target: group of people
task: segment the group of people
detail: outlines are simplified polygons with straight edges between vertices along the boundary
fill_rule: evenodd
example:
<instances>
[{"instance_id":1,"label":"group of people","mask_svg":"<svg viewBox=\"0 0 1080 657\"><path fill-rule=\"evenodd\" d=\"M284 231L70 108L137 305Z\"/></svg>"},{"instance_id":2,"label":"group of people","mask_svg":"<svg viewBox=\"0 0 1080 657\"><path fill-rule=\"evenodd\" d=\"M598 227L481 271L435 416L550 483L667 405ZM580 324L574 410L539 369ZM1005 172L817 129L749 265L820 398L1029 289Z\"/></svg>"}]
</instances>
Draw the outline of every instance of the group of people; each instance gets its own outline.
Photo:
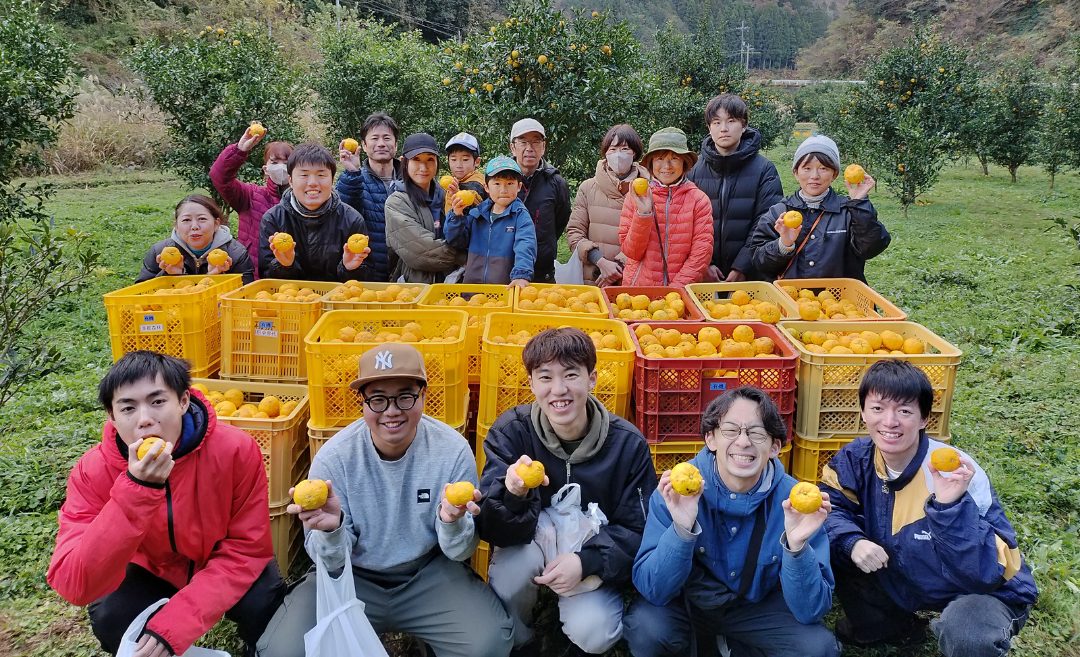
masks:
<instances>
[{"instance_id":1,"label":"group of people","mask_svg":"<svg viewBox=\"0 0 1080 657\"><path fill-rule=\"evenodd\" d=\"M670 469L656 477L648 445L637 427L608 411L591 393L596 381L596 350L588 335L573 327L540 332L525 346L522 359L536 400L500 415L484 440L485 465L479 474L468 442L453 429L423 413L427 377L423 356L411 345L389 342L363 354L352 386L364 404L364 416L332 437L313 457L309 478L326 480L328 494L321 508L287 507L303 525L307 554L339 577L350 577L373 629L413 634L439 656L475 657L543 654L535 629L537 607L553 599L569 654L603 654L623 638L635 657L699 655L839 656L842 645L912 644L925 640L927 611L940 612L929 624L945 657L986 657L1006 654L1037 598L1035 582L985 472L964 452L954 473L938 472L930 455L942 444L924 432L934 394L926 374L906 361L882 360L869 368L857 391L869 435L841 448L821 473L819 510L803 514L787 499L795 483L778 458L788 431L772 398L753 386L730 390L708 404L700 423L705 447L691 460L703 478L699 490L677 490ZM179 656L223 616L235 621L249 656L299 657L305 654L305 636L319 621L316 568L287 591L272 557L265 470L256 442L217 419L213 408L191 382L183 361L142 350L122 357L100 383L99 398L108 415L101 442L85 453L70 475L47 581L69 602L88 606L91 627L105 650L115 654L132 619L159 599L169 598L138 634L136 657ZM481 539L493 546L487 584L465 564ZM833 631L822 622L836 594L845 613ZM450 500L450 485L473 483L472 500ZM543 464L542 479L527 482L536 463ZM151 435L163 439L141 454Z\"/></svg>"},{"instance_id":2,"label":"group of people","mask_svg":"<svg viewBox=\"0 0 1080 657\"><path fill-rule=\"evenodd\" d=\"M849 277L865 281L864 264L887 247L891 239L867 196L876 182L870 175L847 185L847 197L831 189L842 168L836 143L825 135L813 135L798 146L791 166L800 190L785 198L776 167L760 153L762 135L748 124L747 104L736 95L723 94L711 99L704 111L709 132L697 153L689 148L685 132L673 127L658 130L645 144L629 124L614 125L604 134L594 176L580 183L572 205L568 183L546 158L547 130L531 117L514 122L509 135L509 153L484 160L477 138L459 132L442 147L427 132L406 135L398 158L399 127L392 117L380 112L366 117L357 146L342 140L336 156L320 145L271 142L263 148L265 183L260 185L239 181L236 175L266 131L249 127L238 142L225 148L209 173L216 191L238 214L238 235L234 241L219 207L208 196L189 195L176 206L173 235L150 248L137 280L172 274L241 273L246 283L258 276L309 280L429 283L452 282L523 285L529 282L553 282L558 243L564 232L571 251L582 262L584 282L600 285L677 285L705 281L775 280L780 278ZM352 234L367 235L369 248L356 255L344 246ZM807 217L798 227L786 226L781 217L792 209ZM206 254L219 247L229 256L223 265L210 265ZM161 259L165 247L176 247L184 257L179 263ZM274 237L285 232L292 238L292 246L277 248ZM439 179L443 156L449 174ZM636 179L649 183L634 192Z\"/></svg>"}]
</instances>

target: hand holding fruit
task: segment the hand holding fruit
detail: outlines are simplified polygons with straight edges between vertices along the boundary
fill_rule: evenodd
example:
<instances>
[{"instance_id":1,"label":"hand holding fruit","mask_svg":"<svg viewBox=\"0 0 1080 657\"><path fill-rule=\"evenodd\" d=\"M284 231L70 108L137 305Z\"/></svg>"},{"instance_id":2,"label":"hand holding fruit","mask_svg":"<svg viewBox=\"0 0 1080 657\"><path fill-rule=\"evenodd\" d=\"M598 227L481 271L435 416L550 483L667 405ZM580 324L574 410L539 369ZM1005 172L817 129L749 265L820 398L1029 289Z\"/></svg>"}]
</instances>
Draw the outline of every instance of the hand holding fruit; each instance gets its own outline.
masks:
<instances>
[{"instance_id":1,"label":"hand holding fruit","mask_svg":"<svg viewBox=\"0 0 1080 657\"><path fill-rule=\"evenodd\" d=\"M818 531L823 524L827 515L831 510L831 503L827 494L822 492L813 484L802 482L793 487L788 499L783 501L785 532L789 550L796 552L800 551L808 540Z\"/></svg>"},{"instance_id":2,"label":"hand holding fruit","mask_svg":"<svg viewBox=\"0 0 1080 657\"><path fill-rule=\"evenodd\" d=\"M855 544L852 549L850 557L853 563L864 573L871 573L886 567L889 560L889 555L881 546L867 539L860 539Z\"/></svg>"},{"instance_id":3,"label":"hand holding fruit","mask_svg":"<svg viewBox=\"0 0 1080 657\"><path fill-rule=\"evenodd\" d=\"M695 493L690 495L681 495L675 488L672 481L674 471L668 470L662 473L659 484L659 489L674 523L687 532L692 532L698 512L698 502L703 492L704 486Z\"/></svg>"},{"instance_id":4,"label":"hand holding fruit","mask_svg":"<svg viewBox=\"0 0 1080 657\"><path fill-rule=\"evenodd\" d=\"M266 133L266 129L259 121L253 121L245 131L237 144L237 148L244 152L248 152L258 144L262 140Z\"/></svg>"},{"instance_id":5,"label":"hand holding fruit","mask_svg":"<svg viewBox=\"0 0 1080 657\"><path fill-rule=\"evenodd\" d=\"M163 249L156 258L157 263L160 269L169 275L180 275L184 274L184 261L183 256L179 249L175 247L170 246Z\"/></svg>"},{"instance_id":6,"label":"hand holding fruit","mask_svg":"<svg viewBox=\"0 0 1080 657\"><path fill-rule=\"evenodd\" d=\"M466 512L476 515L480 512L479 503L481 499L481 493L468 480L445 484L439 508L439 516L443 523L452 523L464 516Z\"/></svg>"},{"instance_id":7,"label":"hand holding fruit","mask_svg":"<svg viewBox=\"0 0 1080 657\"><path fill-rule=\"evenodd\" d=\"M223 249L214 249L207 254L208 274L215 275L226 273L232 268L233 261Z\"/></svg>"},{"instance_id":8,"label":"hand holding fruit","mask_svg":"<svg viewBox=\"0 0 1080 657\"><path fill-rule=\"evenodd\" d=\"M286 507L287 513L297 515L306 529L326 531L333 531L339 527L341 522L341 506L340 499L335 494L330 480L324 481L326 492L325 502L321 499L322 495L321 487L317 482L320 480L305 480L288 491L294 501ZM313 508L304 508L313 505L308 502L313 503L323 501L323 505ZM312 483L316 489L311 497L312 491L304 490ZM305 502L304 507L297 501L296 497L301 497L300 502ZM296 495L299 489L300 495Z\"/></svg>"},{"instance_id":9,"label":"hand holding fruit","mask_svg":"<svg viewBox=\"0 0 1080 657\"><path fill-rule=\"evenodd\" d=\"M565 595L579 585L582 579L582 565L578 553L565 553L556 556L552 561L548 563L541 575L534 577L534 583L547 586L558 595Z\"/></svg>"},{"instance_id":10,"label":"hand holding fruit","mask_svg":"<svg viewBox=\"0 0 1080 657\"><path fill-rule=\"evenodd\" d=\"M876 184L875 179L871 176L860 166L856 164L852 164L847 167L844 173L845 185L851 199L860 199L867 198L870 191Z\"/></svg>"},{"instance_id":11,"label":"hand holding fruit","mask_svg":"<svg viewBox=\"0 0 1080 657\"><path fill-rule=\"evenodd\" d=\"M803 220L801 212L796 211L789 211L784 213L778 218L774 224L774 229L778 233L781 245L787 248L794 248L802 227Z\"/></svg>"},{"instance_id":12,"label":"hand holding fruit","mask_svg":"<svg viewBox=\"0 0 1080 657\"><path fill-rule=\"evenodd\" d=\"M352 271L360 267L371 252L370 248L365 244L359 252L354 251L350 245L352 242L350 238L350 242L343 246L342 262L346 270Z\"/></svg>"},{"instance_id":13,"label":"hand holding fruit","mask_svg":"<svg viewBox=\"0 0 1080 657\"><path fill-rule=\"evenodd\" d=\"M166 481L174 465L171 455L174 445L170 442L166 442L155 436L149 436L135 442L128 446L128 470L131 476L142 481L154 484L161 484Z\"/></svg>"},{"instance_id":14,"label":"hand holding fruit","mask_svg":"<svg viewBox=\"0 0 1080 657\"><path fill-rule=\"evenodd\" d=\"M646 194L640 195L635 192L633 196L635 203L637 214L643 216L651 216L653 212L653 195L648 193L648 189L646 185ZM636 180L645 180L640 178Z\"/></svg>"},{"instance_id":15,"label":"hand holding fruit","mask_svg":"<svg viewBox=\"0 0 1080 657\"><path fill-rule=\"evenodd\" d=\"M975 465L970 459L961 456L954 449L946 447L934 450L931 454L931 462L927 466L934 483L934 495L937 502L943 504L951 504L961 498L967 490L975 474Z\"/></svg>"},{"instance_id":16,"label":"hand holding fruit","mask_svg":"<svg viewBox=\"0 0 1080 657\"><path fill-rule=\"evenodd\" d=\"M530 489L540 486L545 486L549 484L549 478L544 472L543 464L532 460L528 455L523 455L513 464L506 469L505 486L510 493L519 497L524 497Z\"/></svg>"},{"instance_id":17,"label":"hand holding fruit","mask_svg":"<svg viewBox=\"0 0 1080 657\"><path fill-rule=\"evenodd\" d=\"M456 178L451 175L444 175L439 180L440 185L451 198L461 189Z\"/></svg>"},{"instance_id":18,"label":"hand holding fruit","mask_svg":"<svg viewBox=\"0 0 1080 657\"><path fill-rule=\"evenodd\" d=\"M453 213L459 216L464 216L468 208L481 203L481 198L478 193L473 190L465 189L454 193L451 199L451 205Z\"/></svg>"},{"instance_id":19,"label":"hand holding fruit","mask_svg":"<svg viewBox=\"0 0 1080 657\"><path fill-rule=\"evenodd\" d=\"M276 260L284 267L291 267L295 259L295 242L290 234L282 232L278 232L270 236L269 244L272 252Z\"/></svg>"},{"instance_id":20,"label":"hand holding fruit","mask_svg":"<svg viewBox=\"0 0 1080 657\"><path fill-rule=\"evenodd\" d=\"M339 160L346 170L354 172L359 171L360 167L360 153L359 144L352 138L342 139L339 145Z\"/></svg>"}]
</instances>

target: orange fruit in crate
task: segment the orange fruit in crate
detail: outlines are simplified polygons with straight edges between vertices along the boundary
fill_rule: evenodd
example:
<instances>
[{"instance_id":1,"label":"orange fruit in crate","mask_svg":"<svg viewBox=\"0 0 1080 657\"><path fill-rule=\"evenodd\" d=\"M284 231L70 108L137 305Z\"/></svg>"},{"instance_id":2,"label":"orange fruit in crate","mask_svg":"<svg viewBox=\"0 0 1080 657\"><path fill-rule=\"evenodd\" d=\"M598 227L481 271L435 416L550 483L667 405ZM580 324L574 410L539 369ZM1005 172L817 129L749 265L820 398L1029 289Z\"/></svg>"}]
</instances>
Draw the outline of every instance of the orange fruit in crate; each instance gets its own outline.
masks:
<instances>
[{"instance_id":1,"label":"orange fruit in crate","mask_svg":"<svg viewBox=\"0 0 1080 657\"><path fill-rule=\"evenodd\" d=\"M244 402L244 392L237 388L231 388L226 390L223 394L224 399L232 403L238 409Z\"/></svg>"},{"instance_id":2,"label":"orange fruit in crate","mask_svg":"<svg viewBox=\"0 0 1080 657\"><path fill-rule=\"evenodd\" d=\"M866 341L873 350L880 349L883 345L883 339L878 333L868 330L860 333L860 337Z\"/></svg>"},{"instance_id":3,"label":"orange fruit in crate","mask_svg":"<svg viewBox=\"0 0 1080 657\"><path fill-rule=\"evenodd\" d=\"M537 487L542 484L545 474L543 463L533 460L530 465L519 464L515 467L515 471L522 480L527 489L532 489Z\"/></svg>"},{"instance_id":4,"label":"orange fruit in crate","mask_svg":"<svg viewBox=\"0 0 1080 657\"><path fill-rule=\"evenodd\" d=\"M136 455L139 460L141 460L158 444L163 442L161 438L156 436L145 437L137 450ZM156 459L159 452L153 457Z\"/></svg>"},{"instance_id":5,"label":"orange fruit in crate","mask_svg":"<svg viewBox=\"0 0 1080 657\"><path fill-rule=\"evenodd\" d=\"M222 267L228 262L228 256L226 252L220 248L216 248L207 253L207 261L210 266L217 267Z\"/></svg>"},{"instance_id":6,"label":"orange fruit in crate","mask_svg":"<svg viewBox=\"0 0 1080 657\"><path fill-rule=\"evenodd\" d=\"M276 417L280 414L281 406L280 399L272 395L265 395L258 405L258 411L264 412L270 417Z\"/></svg>"},{"instance_id":7,"label":"orange fruit in crate","mask_svg":"<svg viewBox=\"0 0 1080 657\"><path fill-rule=\"evenodd\" d=\"M298 401L288 401L281 404L280 411L278 417L286 417L292 414L298 404Z\"/></svg>"},{"instance_id":8,"label":"orange fruit in crate","mask_svg":"<svg viewBox=\"0 0 1080 657\"><path fill-rule=\"evenodd\" d=\"M749 293L744 290L736 290L731 295L730 300L734 305L743 306L748 304L752 301Z\"/></svg>"},{"instance_id":9,"label":"orange fruit in crate","mask_svg":"<svg viewBox=\"0 0 1080 657\"><path fill-rule=\"evenodd\" d=\"M738 325L732 332L732 339L737 342L748 343L753 343L755 336L753 329L747 325Z\"/></svg>"},{"instance_id":10,"label":"orange fruit in crate","mask_svg":"<svg viewBox=\"0 0 1080 657\"><path fill-rule=\"evenodd\" d=\"M899 334L890 330L883 330L880 334L882 345L885 348L889 350L901 350L904 344L904 338Z\"/></svg>"},{"instance_id":11,"label":"orange fruit in crate","mask_svg":"<svg viewBox=\"0 0 1080 657\"><path fill-rule=\"evenodd\" d=\"M253 418L258 411L257 405L249 404L244 404L236 411L235 417L244 418Z\"/></svg>"},{"instance_id":12,"label":"orange fruit in crate","mask_svg":"<svg viewBox=\"0 0 1080 657\"><path fill-rule=\"evenodd\" d=\"M459 507L465 506L468 502L473 501L475 488L471 482L467 481L460 481L448 485L446 492L446 499L451 505Z\"/></svg>"},{"instance_id":13,"label":"orange fruit in crate","mask_svg":"<svg viewBox=\"0 0 1080 657\"><path fill-rule=\"evenodd\" d=\"M959 468L961 464L959 454L955 449L948 447L943 447L935 449L931 452L930 457L931 465L937 470L941 472L952 472Z\"/></svg>"},{"instance_id":14,"label":"orange fruit in crate","mask_svg":"<svg viewBox=\"0 0 1080 657\"><path fill-rule=\"evenodd\" d=\"M219 417L231 417L235 415L237 411L237 407L231 401L223 400L215 406L215 411Z\"/></svg>"},{"instance_id":15,"label":"orange fruit in crate","mask_svg":"<svg viewBox=\"0 0 1080 657\"><path fill-rule=\"evenodd\" d=\"M773 354L775 350L775 343L770 337L764 336L763 337L755 338L752 344L756 355L757 354Z\"/></svg>"},{"instance_id":16,"label":"orange fruit in crate","mask_svg":"<svg viewBox=\"0 0 1080 657\"><path fill-rule=\"evenodd\" d=\"M793 300L797 300L799 297L799 292L797 287L785 285L784 286L780 286L782 291L783 291Z\"/></svg>"},{"instance_id":17,"label":"orange fruit in crate","mask_svg":"<svg viewBox=\"0 0 1080 657\"><path fill-rule=\"evenodd\" d=\"M358 254L364 251L368 247L369 241L368 236L358 233L350 235L347 241L347 249L354 254Z\"/></svg>"},{"instance_id":18,"label":"orange fruit in crate","mask_svg":"<svg viewBox=\"0 0 1080 657\"><path fill-rule=\"evenodd\" d=\"M695 495L701 491L703 486L703 478L699 470L692 463L686 462L678 464L672 468L670 475L670 481L673 490L680 495L687 496Z\"/></svg>"},{"instance_id":19,"label":"orange fruit in crate","mask_svg":"<svg viewBox=\"0 0 1080 657\"><path fill-rule=\"evenodd\" d=\"M926 347L925 343L921 339L914 337L904 339L902 350L905 354L921 354L925 353Z\"/></svg>"},{"instance_id":20,"label":"orange fruit in crate","mask_svg":"<svg viewBox=\"0 0 1080 657\"><path fill-rule=\"evenodd\" d=\"M322 508L326 503L328 498L329 490L325 481L316 479L312 480L306 479L300 482L294 487L293 494L293 501L306 511Z\"/></svg>"},{"instance_id":21,"label":"orange fruit in crate","mask_svg":"<svg viewBox=\"0 0 1080 657\"><path fill-rule=\"evenodd\" d=\"M769 302L762 302L757 307L758 315L760 320L766 323L775 324L779 322L782 316L780 309L776 304Z\"/></svg>"},{"instance_id":22,"label":"orange fruit in crate","mask_svg":"<svg viewBox=\"0 0 1080 657\"><path fill-rule=\"evenodd\" d=\"M178 248L170 246L163 249L160 254L162 264L166 266L174 266L179 264L183 261L183 257Z\"/></svg>"},{"instance_id":23,"label":"orange fruit in crate","mask_svg":"<svg viewBox=\"0 0 1080 657\"><path fill-rule=\"evenodd\" d=\"M723 337L721 331L715 327L703 327L698 332L697 336L699 344L702 342L706 342L711 343L714 347L718 347L722 343Z\"/></svg>"},{"instance_id":24,"label":"orange fruit in crate","mask_svg":"<svg viewBox=\"0 0 1080 657\"><path fill-rule=\"evenodd\" d=\"M634 295L631 299L631 306L632 310L646 310L648 307L651 301L647 295L639 294L641 295Z\"/></svg>"},{"instance_id":25,"label":"orange fruit in crate","mask_svg":"<svg viewBox=\"0 0 1080 657\"><path fill-rule=\"evenodd\" d=\"M807 321L815 321L819 319L821 315L820 307L811 303L800 303L798 306L799 315L802 320Z\"/></svg>"},{"instance_id":26,"label":"orange fruit in crate","mask_svg":"<svg viewBox=\"0 0 1080 657\"><path fill-rule=\"evenodd\" d=\"M803 514L812 514L817 512L822 505L822 498L821 493L818 487L808 482L798 482L791 490L789 496L790 506L796 511Z\"/></svg>"},{"instance_id":27,"label":"orange fruit in crate","mask_svg":"<svg viewBox=\"0 0 1080 657\"><path fill-rule=\"evenodd\" d=\"M705 341L699 341L695 347L695 357L711 357L716 355L717 351L716 347L713 343Z\"/></svg>"},{"instance_id":28,"label":"orange fruit in crate","mask_svg":"<svg viewBox=\"0 0 1080 657\"><path fill-rule=\"evenodd\" d=\"M207 387L203 384L199 383L191 384L191 388L199 391L205 397L209 395L209 391Z\"/></svg>"}]
</instances>

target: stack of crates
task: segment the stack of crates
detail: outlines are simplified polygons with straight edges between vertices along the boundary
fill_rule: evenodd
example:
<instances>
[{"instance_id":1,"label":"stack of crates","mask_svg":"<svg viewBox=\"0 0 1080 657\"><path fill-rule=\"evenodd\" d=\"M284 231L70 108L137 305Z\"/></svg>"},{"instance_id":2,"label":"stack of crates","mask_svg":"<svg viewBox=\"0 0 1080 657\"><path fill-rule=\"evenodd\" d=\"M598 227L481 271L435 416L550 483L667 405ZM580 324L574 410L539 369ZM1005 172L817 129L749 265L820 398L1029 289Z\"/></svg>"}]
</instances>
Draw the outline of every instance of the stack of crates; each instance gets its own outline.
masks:
<instances>
[{"instance_id":1,"label":"stack of crates","mask_svg":"<svg viewBox=\"0 0 1080 657\"><path fill-rule=\"evenodd\" d=\"M221 314L219 296L241 287L242 277L238 273L214 276L162 276L135 284L104 295L103 300L107 311L112 355L114 362L130 351L148 350L187 360L193 377L210 377L219 370L221 358Z\"/></svg>"},{"instance_id":2,"label":"stack of crates","mask_svg":"<svg viewBox=\"0 0 1080 657\"><path fill-rule=\"evenodd\" d=\"M874 362L884 359L906 359L927 374L934 392L934 399L926 429L927 433L940 440L949 441L949 417L962 353L959 349L920 324L907 321L904 313L881 295L859 281L851 279L794 279L776 282L778 288L808 289L817 294L826 291L836 300L849 299L866 317L856 320L852 319L808 321L794 320L781 322L780 329L790 340L799 354L799 381L795 427L795 445L792 455L792 473L796 478L814 483L820 480L822 469L837 451L852 440L867 433L858 398L858 388L864 373ZM877 345L870 340L871 353L822 353L821 342L857 333L871 332L880 337L886 330L897 343ZM923 353L903 353L902 340L917 339L924 347Z\"/></svg>"},{"instance_id":3,"label":"stack of crates","mask_svg":"<svg viewBox=\"0 0 1080 657\"><path fill-rule=\"evenodd\" d=\"M289 489L307 476L311 458L306 437L303 433L309 414L307 390L304 385L215 379L194 379L192 383L204 386L208 391L223 393L231 389L239 390L243 395L243 403L257 406L267 396L274 396L283 407L280 416L265 418L218 414L218 421L243 430L254 438L262 454L268 482L271 528L276 558L282 573L288 573L290 565L302 549L300 543L301 530L299 521L284 510L290 502Z\"/></svg>"}]
</instances>

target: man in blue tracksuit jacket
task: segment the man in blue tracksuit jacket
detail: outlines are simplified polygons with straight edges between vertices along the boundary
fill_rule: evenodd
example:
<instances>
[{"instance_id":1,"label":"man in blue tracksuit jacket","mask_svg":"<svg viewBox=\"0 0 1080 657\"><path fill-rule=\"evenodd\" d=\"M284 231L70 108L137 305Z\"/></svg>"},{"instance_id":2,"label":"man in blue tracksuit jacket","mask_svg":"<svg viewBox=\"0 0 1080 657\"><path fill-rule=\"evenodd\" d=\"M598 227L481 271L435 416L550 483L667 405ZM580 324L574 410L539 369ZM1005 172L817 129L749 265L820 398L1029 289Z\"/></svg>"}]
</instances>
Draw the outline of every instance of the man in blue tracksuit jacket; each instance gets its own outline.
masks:
<instances>
[{"instance_id":1,"label":"man in blue tracksuit jacket","mask_svg":"<svg viewBox=\"0 0 1080 657\"><path fill-rule=\"evenodd\" d=\"M787 499L796 481L785 473L777 457L788 431L774 402L758 388L742 386L713 400L702 416L702 431L707 446L691 461L701 473L704 487L696 495L681 495L673 490L670 471L665 471L651 499L644 535L632 570L633 583L643 597L634 601L624 622L626 637L634 657L691 655L692 642L697 644L696 655L716 655L719 636L724 638L733 655L768 655L772 657L839 657L839 645L821 620L832 604L833 578L829 563L829 545L822 525L831 507L826 495L816 513L802 514L792 509Z\"/></svg>"},{"instance_id":2,"label":"man in blue tracksuit jacket","mask_svg":"<svg viewBox=\"0 0 1080 657\"><path fill-rule=\"evenodd\" d=\"M462 282L472 284L515 284L521 286L533 280L537 253L537 239L534 224L527 208L517 197L521 184L521 169L515 161L505 155L491 159L485 168L485 186L490 197L468 211L464 210L464 202L457 199L446 219L444 230L447 243L456 249L469 251Z\"/></svg>"},{"instance_id":3,"label":"man in blue tracksuit jacket","mask_svg":"<svg viewBox=\"0 0 1080 657\"><path fill-rule=\"evenodd\" d=\"M924 372L906 361L879 361L869 368L858 389L862 413L869 435L843 447L822 470L821 489L832 498L834 511L826 519L837 583L836 591L846 615L837 623L837 634L845 645L903 644L922 641L926 623L913 613L922 609L942 612L930 623L944 657L999 657L1009 651L1011 639L1021 629L1038 594L1032 573L1020 555L1015 532L1004 513L985 472L969 456L958 450L961 467L948 474L940 472L930 463L933 451L948 446L928 436L924 430L935 398L931 383Z\"/></svg>"}]
</instances>

